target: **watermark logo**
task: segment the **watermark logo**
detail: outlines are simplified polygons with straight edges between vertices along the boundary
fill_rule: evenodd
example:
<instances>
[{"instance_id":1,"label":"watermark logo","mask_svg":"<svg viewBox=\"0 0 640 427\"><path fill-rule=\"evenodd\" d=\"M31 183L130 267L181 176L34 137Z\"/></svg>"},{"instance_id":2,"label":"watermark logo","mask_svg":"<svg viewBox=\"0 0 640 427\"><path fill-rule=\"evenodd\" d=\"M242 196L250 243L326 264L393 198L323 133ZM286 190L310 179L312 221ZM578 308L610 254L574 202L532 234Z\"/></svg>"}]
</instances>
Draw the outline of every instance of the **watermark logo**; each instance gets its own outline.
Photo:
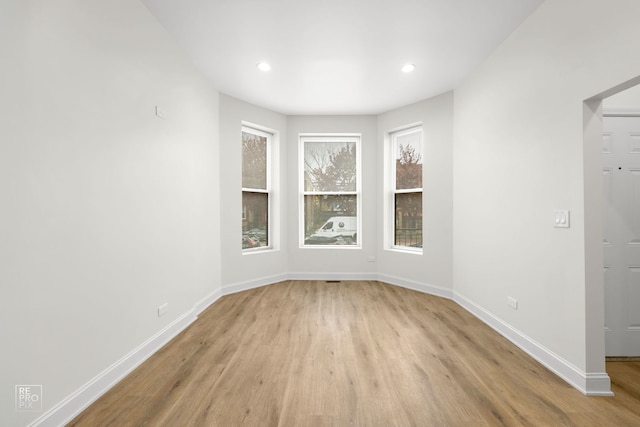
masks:
<instances>
[{"instance_id":1,"label":"watermark logo","mask_svg":"<svg viewBox=\"0 0 640 427\"><path fill-rule=\"evenodd\" d=\"M15 410L20 412L25 411L42 411L42 385L15 385Z\"/></svg>"}]
</instances>

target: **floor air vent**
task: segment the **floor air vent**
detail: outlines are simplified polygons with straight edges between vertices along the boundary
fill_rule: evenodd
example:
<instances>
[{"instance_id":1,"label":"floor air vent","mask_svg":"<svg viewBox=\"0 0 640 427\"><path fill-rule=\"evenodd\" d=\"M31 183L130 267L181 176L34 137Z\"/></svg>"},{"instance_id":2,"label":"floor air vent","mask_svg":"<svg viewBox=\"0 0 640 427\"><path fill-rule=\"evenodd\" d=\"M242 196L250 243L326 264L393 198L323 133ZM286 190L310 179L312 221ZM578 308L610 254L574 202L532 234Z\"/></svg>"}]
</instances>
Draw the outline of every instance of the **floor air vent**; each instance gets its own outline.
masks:
<instances>
[{"instance_id":1,"label":"floor air vent","mask_svg":"<svg viewBox=\"0 0 640 427\"><path fill-rule=\"evenodd\" d=\"M339 280L326 280L325 283L330 283L334 284L341 283L341 281Z\"/></svg>"}]
</instances>

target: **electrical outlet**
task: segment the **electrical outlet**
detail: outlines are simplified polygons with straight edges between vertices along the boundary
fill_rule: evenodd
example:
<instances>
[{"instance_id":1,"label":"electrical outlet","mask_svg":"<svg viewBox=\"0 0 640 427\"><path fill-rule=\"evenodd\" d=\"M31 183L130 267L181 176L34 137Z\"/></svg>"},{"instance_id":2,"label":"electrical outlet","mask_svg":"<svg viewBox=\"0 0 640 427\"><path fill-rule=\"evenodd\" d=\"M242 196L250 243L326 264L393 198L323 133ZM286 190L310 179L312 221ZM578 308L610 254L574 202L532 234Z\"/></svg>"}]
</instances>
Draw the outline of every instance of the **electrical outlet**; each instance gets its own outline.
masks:
<instances>
[{"instance_id":1,"label":"electrical outlet","mask_svg":"<svg viewBox=\"0 0 640 427\"><path fill-rule=\"evenodd\" d=\"M374 256L369 256L367 259L368 262L374 262L376 261L376 257Z\"/></svg>"},{"instance_id":2,"label":"electrical outlet","mask_svg":"<svg viewBox=\"0 0 640 427\"><path fill-rule=\"evenodd\" d=\"M161 305L160 305L157 310L158 312L158 317L160 317L167 313L168 311L168 303L166 303Z\"/></svg>"},{"instance_id":3,"label":"electrical outlet","mask_svg":"<svg viewBox=\"0 0 640 427\"><path fill-rule=\"evenodd\" d=\"M507 305L512 308L516 310L518 309L518 300L514 298L510 297L507 297Z\"/></svg>"}]
</instances>

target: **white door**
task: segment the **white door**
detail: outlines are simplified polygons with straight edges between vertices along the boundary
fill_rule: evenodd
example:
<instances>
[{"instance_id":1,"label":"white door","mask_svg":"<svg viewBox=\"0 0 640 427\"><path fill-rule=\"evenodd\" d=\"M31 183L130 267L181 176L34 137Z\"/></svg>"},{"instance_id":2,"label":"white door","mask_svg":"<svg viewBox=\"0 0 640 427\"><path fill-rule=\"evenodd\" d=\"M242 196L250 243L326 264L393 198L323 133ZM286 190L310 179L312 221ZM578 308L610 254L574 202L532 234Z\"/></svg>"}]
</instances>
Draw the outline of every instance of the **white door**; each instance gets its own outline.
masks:
<instances>
[{"instance_id":1,"label":"white door","mask_svg":"<svg viewBox=\"0 0 640 427\"><path fill-rule=\"evenodd\" d=\"M607 356L640 356L640 117L603 117L603 166L604 200L604 265L605 301L605 335Z\"/></svg>"}]
</instances>

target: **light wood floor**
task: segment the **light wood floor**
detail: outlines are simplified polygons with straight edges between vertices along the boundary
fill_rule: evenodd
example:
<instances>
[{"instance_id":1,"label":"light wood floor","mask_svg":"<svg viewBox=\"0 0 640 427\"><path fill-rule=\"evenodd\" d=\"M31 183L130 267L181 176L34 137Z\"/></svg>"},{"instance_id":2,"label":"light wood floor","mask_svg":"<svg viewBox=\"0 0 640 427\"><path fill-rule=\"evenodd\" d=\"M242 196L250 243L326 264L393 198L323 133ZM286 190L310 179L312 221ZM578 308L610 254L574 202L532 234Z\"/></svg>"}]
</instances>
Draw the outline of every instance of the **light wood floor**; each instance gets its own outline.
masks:
<instances>
[{"instance_id":1,"label":"light wood floor","mask_svg":"<svg viewBox=\"0 0 640 427\"><path fill-rule=\"evenodd\" d=\"M353 281L336 284L317 281L290 281L223 297L203 313L197 321L75 419L70 426L295 426L640 426L640 363L609 362L607 369L613 379L614 397L587 397L576 391L452 301L377 282Z\"/></svg>"}]
</instances>

